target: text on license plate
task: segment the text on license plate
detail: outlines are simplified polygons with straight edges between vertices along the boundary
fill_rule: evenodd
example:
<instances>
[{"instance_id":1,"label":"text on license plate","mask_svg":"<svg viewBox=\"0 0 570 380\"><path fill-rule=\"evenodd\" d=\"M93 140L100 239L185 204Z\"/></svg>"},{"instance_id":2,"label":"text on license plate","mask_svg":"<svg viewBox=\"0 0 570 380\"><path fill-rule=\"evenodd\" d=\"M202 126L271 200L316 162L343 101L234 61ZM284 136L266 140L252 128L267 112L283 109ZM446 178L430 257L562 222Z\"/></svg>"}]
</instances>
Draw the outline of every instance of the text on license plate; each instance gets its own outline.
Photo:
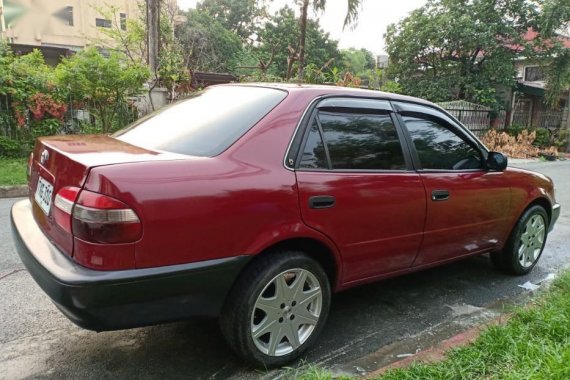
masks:
<instances>
[{"instance_id":1,"label":"text on license plate","mask_svg":"<svg viewBox=\"0 0 570 380\"><path fill-rule=\"evenodd\" d=\"M38 177L38 183L37 188L35 194L35 200L40 207L46 215L49 213L51 206L53 190L53 185L46 180L41 177Z\"/></svg>"}]
</instances>

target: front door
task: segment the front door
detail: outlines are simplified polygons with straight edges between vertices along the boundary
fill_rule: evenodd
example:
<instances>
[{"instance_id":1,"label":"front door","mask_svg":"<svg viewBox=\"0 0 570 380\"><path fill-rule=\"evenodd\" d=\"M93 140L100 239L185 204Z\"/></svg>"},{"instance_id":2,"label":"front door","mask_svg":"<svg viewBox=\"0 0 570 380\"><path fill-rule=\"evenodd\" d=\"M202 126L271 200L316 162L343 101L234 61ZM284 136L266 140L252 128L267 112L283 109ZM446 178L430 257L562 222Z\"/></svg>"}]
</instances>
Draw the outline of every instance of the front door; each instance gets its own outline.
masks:
<instances>
[{"instance_id":1,"label":"front door","mask_svg":"<svg viewBox=\"0 0 570 380\"><path fill-rule=\"evenodd\" d=\"M312 112L303 141L296 171L302 217L306 224L330 237L337 245L341 252L343 263L343 282L348 283L365 279L411 266L420 246L425 218L426 200L425 191L420 176L413 170L406 147L401 144L402 131L396 129L390 104L384 101L363 100L361 105L358 100L327 99Z\"/></svg>"},{"instance_id":2,"label":"front door","mask_svg":"<svg viewBox=\"0 0 570 380\"><path fill-rule=\"evenodd\" d=\"M417 259L413 265L423 265L443 261L465 255L488 251L500 244L500 239L507 235L510 188L502 172L493 172L486 169L484 154L477 142L449 117L432 108L414 105L396 104L413 150L416 166L426 189L427 200L427 214L424 239Z\"/></svg>"}]
</instances>

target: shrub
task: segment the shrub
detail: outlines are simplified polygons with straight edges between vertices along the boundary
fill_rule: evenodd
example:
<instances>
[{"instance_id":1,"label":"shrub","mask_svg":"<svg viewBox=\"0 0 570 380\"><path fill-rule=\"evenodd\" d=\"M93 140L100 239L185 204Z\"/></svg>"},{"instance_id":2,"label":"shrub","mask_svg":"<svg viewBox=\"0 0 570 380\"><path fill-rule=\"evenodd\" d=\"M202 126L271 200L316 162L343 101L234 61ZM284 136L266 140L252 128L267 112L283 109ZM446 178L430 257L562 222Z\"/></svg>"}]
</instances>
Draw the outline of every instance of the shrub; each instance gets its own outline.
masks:
<instances>
[{"instance_id":1,"label":"shrub","mask_svg":"<svg viewBox=\"0 0 570 380\"><path fill-rule=\"evenodd\" d=\"M0 136L0 157L11 158L16 158L21 157L25 154L19 142L3 136Z\"/></svg>"},{"instance_id":2,"label":"shrub","mask_svg":"<svg viewBox=\"0 0 570 380\"><path fill-rule=\"evenodd\" d=\"M535 145L536 135L536 130L530 132L524 128L516 137L504 132L500 132L491 128L482 138L481 141L492 151L496 151L501 152L512 158L531 158L538 157L542 155L558 156L557 150L555 147L551 147L544 149L540 149Z\"/></svg>"},{"instance_id":3,"label":"shrub","mask_svg":"<svg viewBox=\"0 0 570 380\"><path fill-rule=\"evenodd\" d=\"M534 145L541 147L546 147L550 145L550 134L547 128L538 128L534 130L536 134L536 138L534 142Z\"/></svg>"}]
</instances>

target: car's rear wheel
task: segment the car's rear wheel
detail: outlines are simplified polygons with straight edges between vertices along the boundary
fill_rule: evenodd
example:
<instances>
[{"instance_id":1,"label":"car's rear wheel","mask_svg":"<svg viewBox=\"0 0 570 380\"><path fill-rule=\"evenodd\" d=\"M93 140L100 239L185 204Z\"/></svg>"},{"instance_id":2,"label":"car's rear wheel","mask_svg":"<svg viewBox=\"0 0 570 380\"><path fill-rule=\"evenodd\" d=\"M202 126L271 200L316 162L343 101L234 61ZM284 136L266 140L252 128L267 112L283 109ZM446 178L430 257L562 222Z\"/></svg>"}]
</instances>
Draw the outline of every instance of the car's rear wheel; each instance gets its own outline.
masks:
<instances>
[{"instance_id":1,"label":"car's rear wheel","mask_svg":"<svg viewBox=\"0 0 570 380\"><path fill-rule=\"evenodd\" d=\"M502 252L497 252L491 253L491 260L496 267L511 274L522 275L529 273L537 263L541 255L546 242L549 221L548 216L544 208L538 205L534 205L526 210L518 221L509 238Z\"/></svg>"},{"instance_id":2,"label":"car's rear wheel","mask_svg":"<svg viewBox=\"0 0 570 380\"><path fill-rule=\"evenodd\" d=\"M284 365L298 357L313 343L322 330L328 314L330 302L330 285L326 274L322 268L315 260L300 252L274 252L258 259L249 266L240 277L228 297L220 318L221 329L231 348L241 357L257 365L267 368Z\"/></svg>"}]
</instances>

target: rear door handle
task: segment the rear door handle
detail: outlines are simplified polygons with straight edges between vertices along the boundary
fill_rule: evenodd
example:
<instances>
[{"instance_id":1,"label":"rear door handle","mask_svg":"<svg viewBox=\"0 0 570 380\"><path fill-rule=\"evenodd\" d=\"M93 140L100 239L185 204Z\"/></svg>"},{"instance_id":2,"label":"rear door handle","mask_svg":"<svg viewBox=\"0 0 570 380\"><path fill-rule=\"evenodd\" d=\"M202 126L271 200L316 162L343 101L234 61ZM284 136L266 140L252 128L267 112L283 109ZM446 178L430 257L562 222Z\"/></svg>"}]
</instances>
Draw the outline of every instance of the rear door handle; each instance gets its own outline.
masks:
<instances>
[{"instance_id":1,"label":"rear door handle","mask_svg":"<svg viewBox=\"0 0 570 380\"><path fill-rule=\"evenodd\" d=\"M449 191L447 190L436 190L432 191L432 201L444 201L449 199L450 195Z\"/></svg>"},{"instance_id":2,"label":"rear door handle","mask_svg":"<svg viewBox=\"0 0 570 380\"><path fill-rule=\"evenodd\" d=\"M321 196L313 196L309 198L309 207L315 209L330 208L334 206L336 201L335 198L336 197L325 195Z\"/></svg>"}]
</instances>

